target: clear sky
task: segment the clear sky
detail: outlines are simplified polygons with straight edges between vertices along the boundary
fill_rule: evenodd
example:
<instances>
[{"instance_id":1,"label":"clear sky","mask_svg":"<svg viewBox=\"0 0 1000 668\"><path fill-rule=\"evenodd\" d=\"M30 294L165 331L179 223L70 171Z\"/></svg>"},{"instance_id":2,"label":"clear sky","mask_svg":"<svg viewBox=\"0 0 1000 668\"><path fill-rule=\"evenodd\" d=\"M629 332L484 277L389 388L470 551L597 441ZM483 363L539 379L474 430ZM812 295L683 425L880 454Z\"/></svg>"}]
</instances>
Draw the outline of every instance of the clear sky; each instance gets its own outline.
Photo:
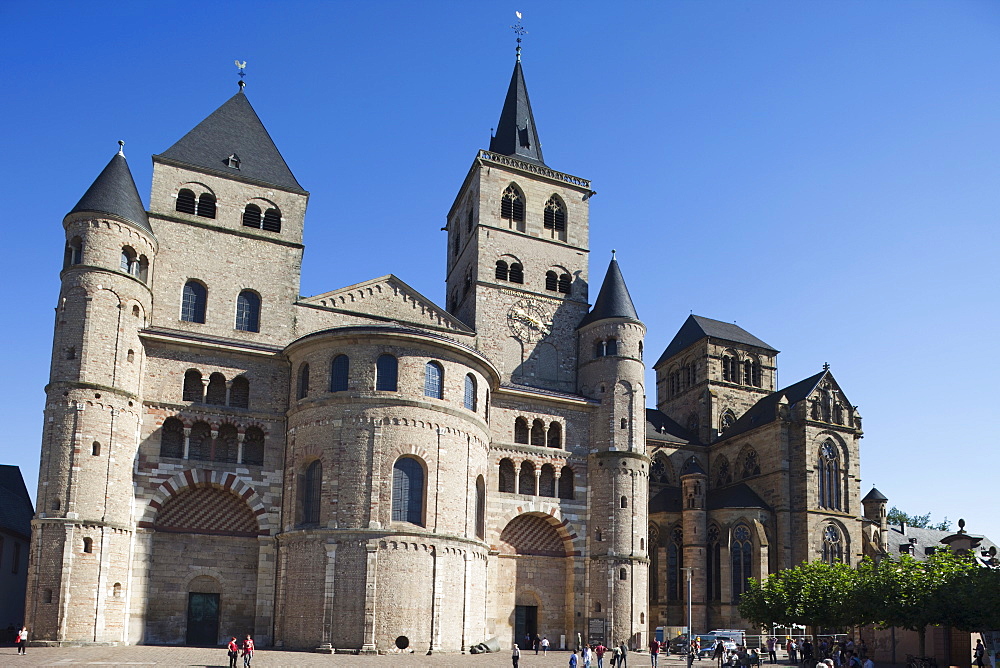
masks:
<instances>
[{"instance_id":1,"label":"clear sky","mask_svg":"<svg viewBox=\"0 0 1000 668\"><path fill-rule=\"evenodd\" d=\"M874 484L905 512L968 520L968 530L1000 539L996 384L1000 378L997 217L1000 210L1000 4L993 2L488 2L243 2L0 2L4 50L2 67L6 280L12 289L3 316L1 415L6 426L0 462L20 465L34 496L53 321L64 241L61 222L116 150L121 138L143 200L148 204L152 154L162 152L238 90L234 59L247 60L247 94L302 186L311 191L301 292L315 294L392 272L443 305L446 213L478 149L487 148L514 62L514 9L525 14L524 70L546 160L552 168L591 179L598 194L591 201L591 274L599 282L614 247L656 359L689 313L735 322L779 350L779 384L785 386L819 371L825 361L864 419L862 494Z\"/></svg>"}]
</instances>

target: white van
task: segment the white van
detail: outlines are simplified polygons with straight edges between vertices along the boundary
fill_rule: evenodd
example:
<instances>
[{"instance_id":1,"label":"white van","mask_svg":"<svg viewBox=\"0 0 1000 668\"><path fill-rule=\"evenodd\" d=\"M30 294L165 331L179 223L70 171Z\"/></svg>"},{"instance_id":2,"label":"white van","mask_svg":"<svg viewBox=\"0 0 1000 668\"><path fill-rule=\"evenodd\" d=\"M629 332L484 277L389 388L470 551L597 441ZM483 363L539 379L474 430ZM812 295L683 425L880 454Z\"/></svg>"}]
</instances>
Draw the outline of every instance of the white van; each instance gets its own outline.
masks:
<instances>
[{"instance_id":1,"label":"white van","mask_svg":"<svg viewBox=\"0 0 1000 668\"><path fill-rule=\"evenodd\" d=\"M710 634L730 640L741 646L746 646L745 631L732 629L717 629L709 632Z\"/></svg>"}]
</instances>

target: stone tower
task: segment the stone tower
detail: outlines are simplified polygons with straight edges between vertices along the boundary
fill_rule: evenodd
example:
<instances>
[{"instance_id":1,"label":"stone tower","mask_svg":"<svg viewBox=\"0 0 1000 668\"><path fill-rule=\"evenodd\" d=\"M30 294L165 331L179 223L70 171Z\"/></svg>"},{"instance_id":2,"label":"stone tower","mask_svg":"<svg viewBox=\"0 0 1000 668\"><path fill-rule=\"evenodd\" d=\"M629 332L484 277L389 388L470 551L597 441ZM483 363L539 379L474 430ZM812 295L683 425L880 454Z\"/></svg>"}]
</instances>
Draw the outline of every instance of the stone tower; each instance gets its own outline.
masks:
<instances>
[{"instance_id":1,"label":"stone tower","mask_svg":"<svg viewBox=\"0 0 1000 668\"><path fill-rule=\"evenodd\" d=\"M657 407L705 444L712 443L747 410L775 390L777 350L736 325L691 314L654 365L657 385Z\"/></svg>"},{"instance_id":2,"label":"stone tower","mask_svg":"<svg viewBox=\"0 0 1000 668\"><path fill-rule=\"evenodd\" d=\"M607 640L617 642L643 633L646 623L648 588L648 559L646 542L648 519L648 458L645 451L645 400L642 352L645 327L638 317L616 260L612 259L594 307L579 325L580 393L601 403L592 415L590 453L588 460L589 508L592 526L589 538L592 600L587 603L592 615L606 605Z\"/></svg>"},{"instance_id":3,"label":"stone tower","mask_svg":"<svg viewBox=\"0 0 1000 668\"><path fill-rule=\"evenodd\" d=\"M872 535L878 539L873 542L884 556L888 550L888 531L887 508L888 498L874 486L861 501L864 511L864 517L878 527L878 533Z\"/></svg>"},{"instance_id":4,"label":"stone tower","mask_svg":"<svg viewBox=\"0 0 1000 668\"><path fill-rule=\"evenodd\" d=\"M553 170L545 165L518 55L496 132L487 151L479 151L448 215L447 309L477 331L479 349L499 365L504 382L572 392L576 385L575 328L588 310L588 250L590 181Z\"/></svg>"},{"instance_id":5,"label":"stone tower","mask_svg":"<svg viewBox=\"0 0 1000 668\"><path fill-rule=\"evenodd\" d=\"M708 540L708 512L707 508L708 474L693 455L687 461L682 469L680 477L682 492L683 563L689 567L704 563ZM691 586L691 616L690 625L694 630L707 628L706 585L706 575L703 568L696 567L690 572ZM687 598L686 584L688 579L688 572L682 573L685 589L684 599Z\"/></svg>"},{"instance_id":6,"label":"stone tower","mask_svg":"<svg viewBox=\"0 0 1000 668\"><path fill-rule=\"evenodd\" d=\"M158 246L123 153L119 151L64 220L67 242L56 320L50 378L48 382L36 516L33 522L31 572L26 617L34 639L59 643L115 643L125 641L131 546L134 534L132 468L138 443L144 350L138 333L148 322L153 296L149 287Z\"/></svg>"}]
</instances>

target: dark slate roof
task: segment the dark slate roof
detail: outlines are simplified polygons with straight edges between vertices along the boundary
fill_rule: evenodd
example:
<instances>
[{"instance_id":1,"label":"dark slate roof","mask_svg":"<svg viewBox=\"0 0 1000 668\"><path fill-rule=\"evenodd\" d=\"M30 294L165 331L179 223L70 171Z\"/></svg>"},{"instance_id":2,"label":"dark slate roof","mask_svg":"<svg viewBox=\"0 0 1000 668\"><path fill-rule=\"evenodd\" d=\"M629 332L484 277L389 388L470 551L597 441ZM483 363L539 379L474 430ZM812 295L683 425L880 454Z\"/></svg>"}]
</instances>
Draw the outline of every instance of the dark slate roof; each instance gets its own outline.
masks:
<instances>
[{"instance_id":1,"label":"dark slate roof","mask_svg":"<svg viewBox=\"0 0 1000 668\"><path fill-rule=\"evenodd\" d=\"M578 328L599 320L611 318L628 318L639 322L638 316L616 259L612 258L596 301L591 311L583 319Z\"/></svg>"},{"instance_id":2,"label":"dark slate roof","mask_svg":"<svg viewBox=\"0 0 1000 668\"><path fill-rule=\"evenodd\" d=\"M932 547L938 550L949 549L944 539L953 536L955 532L950 530L944 531L934 529L918 528L907 526L904 533L899 525L890 525L885 536L888 547L887 557L897 560L903 552L900 552L900 545L912 545L914 549L909 553L916 559L922 561L928 557L927 548ZM982 540L975 550L980 556L996 544L988 538L982 536Z\"/></svg>"},{"instance_id":3,"label":"dark slate roof","mask_svg":"<svg viewBox=\"0 0 1000 668\"><path fill-rule=\"evenodd\" d=\"M748 345L777 353L778 351L769 345L735 324L720 321L694 315L690 315L655 364L654 368L665 362L673 356L705 337Z\"/></svg>"},{"instance_id":4,"label":"dark slate roof","mask_svg":"<svg viewBox=\"0 0 1000 668\"><path fill-rule=\"evenodd\" d=\"M873 486L873 487L862 500L863 502L868 501L888 501L888 498Z\"/></svg>"},{"instance_id":5,"label":"dark slate roof","mask_svg":"<svg viewBox=\"0 0 1000 668\"><path fill-rule=\"evenodd\" d=\"M664 487L649 500L649 513L664 512L680 512L682 509L682 495L680 487Z\"/></svg>"},{"instance_id":6,"label":"dark slate roof","mask_svg":"<svg viewBox=\"0 0 1000 668\"><path fill-rule=\"evenodd\" d=\"M812 376L762 398L736 421L725 433L720 440L728 439L751 430L775 420L777 416L777 406L782 397L786 399L789 407L811 395L824 376L830 372L824 370Z\"/></svg>"},{"instance_id":7,"label":"dark slate roof","mask_svg":"<svg viewBox=\"0 0 1000 668\"><path fill-rule=\"evenodd\" d=\"M699 474L708 475L695 456L692 456L683 464L680 475Z\"/></svg>"},{"instance_id":8,"label":"dark slate roof","mask_svg":"<svg viewBox=\"0 0 1000 668\"><path fill-rule=\"evenodd\" d=\"M648 440L666 441L681 444L698 443L698 438L668 416L657 409L646 408L646 436Z\"/></svg>"},{"instance_id":9,"label":"dark slate roof","mask_svg":"<svg viewBox=\"0 0 1000 668\"><path fill-rule=\"evenodd\" d=\"M706 503L708 510L715 510L733 508L759 508L771 510L770 506L755 492L745 482L720 488L709 490Z\"/></svg>"},{"instance_id":10,"label":"dark slate roof","mask_svg":"<svg viewBox=\"0 0 1000 668\"><path fill-rule=\"evenodd\" d=\"M540 165L544 165L541 149L519 58L515 66L495 134L490 140L490 152L514 157Z\"/></svg>"},{"instance_id":11,"label":"dark slate roof","mask_svg":"<svg viewBox=\"0 0 1000 668\"><path fill-rule=\"evenodd\" d=\"M26 538L30 538L31 528L30 524L34 513L34 509L18 467L10 465L0 465L0 529L21 535Z\"/></svg>"},{"instance_id":12,"label":"dark slate roof","mask_svg":"<svg viewBox=\"0 0 1000 668\"><path fill-rule=\"evenodd\" d=\"M299 192L305 192L295 178L245 95L241 90L158 157L163 158L225 175L233 175ZM228 158L234 154L240 159L239 169L228 166Z\"/></svg>"},{"instance_id":13,"label":"dark slate roof","mask_svg":"<svg viewBox=\"0 0 1000 668\"><path fill-rule=\"evenodd\" d=\"M109 214L126 220L146 231L152 233L146 212L124 155L120 152L114 156L76 205L69 213L86 212Z\"/></svg>"}]
</instances>

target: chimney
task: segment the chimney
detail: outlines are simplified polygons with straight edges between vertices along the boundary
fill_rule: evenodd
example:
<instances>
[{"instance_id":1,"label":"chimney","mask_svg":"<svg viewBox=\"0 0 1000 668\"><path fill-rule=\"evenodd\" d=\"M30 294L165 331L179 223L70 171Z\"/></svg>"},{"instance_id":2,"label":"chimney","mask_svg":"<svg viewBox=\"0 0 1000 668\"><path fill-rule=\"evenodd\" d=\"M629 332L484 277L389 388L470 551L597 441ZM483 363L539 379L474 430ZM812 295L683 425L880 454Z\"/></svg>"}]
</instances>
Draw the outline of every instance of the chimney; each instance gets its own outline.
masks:
<instances>
[{"instance_id":1,"label":"chimney","mask_svg":"<svg viewBox=\"0 0 1000 668\"><path fill-rule=\"evenodd\" d=\"M904 521L900 523L900 527L901 533L903 536L907 535L907 525L905 521Z\"/></svg>"}]
</instances>

